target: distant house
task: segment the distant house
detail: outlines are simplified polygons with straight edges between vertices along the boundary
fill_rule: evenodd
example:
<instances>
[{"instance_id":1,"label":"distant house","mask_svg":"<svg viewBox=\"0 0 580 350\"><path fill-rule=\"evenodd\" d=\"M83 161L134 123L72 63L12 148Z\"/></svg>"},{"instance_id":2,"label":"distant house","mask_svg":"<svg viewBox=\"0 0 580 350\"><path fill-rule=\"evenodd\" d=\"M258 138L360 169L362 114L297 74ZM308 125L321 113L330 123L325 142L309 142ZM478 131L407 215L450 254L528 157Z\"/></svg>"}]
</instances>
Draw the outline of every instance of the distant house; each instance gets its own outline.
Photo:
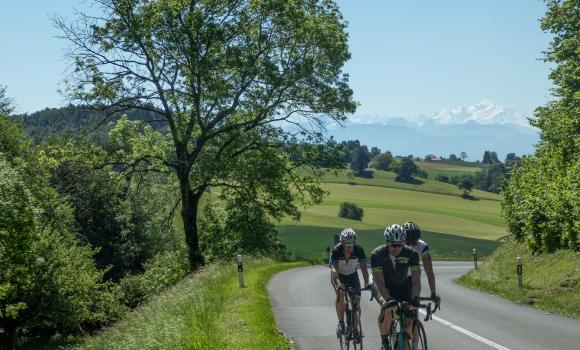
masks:
<instances>
[{"instance_id":1,"label":"distant house","mask_svg":"<svg viewBox=\"0 0 580 350\"><path fill-rule=\"evenodd\" d=\"M434 161L440 161L442 160L441 157L437 156L433 157L429 160Z\"/></svg>"}]
</instances>

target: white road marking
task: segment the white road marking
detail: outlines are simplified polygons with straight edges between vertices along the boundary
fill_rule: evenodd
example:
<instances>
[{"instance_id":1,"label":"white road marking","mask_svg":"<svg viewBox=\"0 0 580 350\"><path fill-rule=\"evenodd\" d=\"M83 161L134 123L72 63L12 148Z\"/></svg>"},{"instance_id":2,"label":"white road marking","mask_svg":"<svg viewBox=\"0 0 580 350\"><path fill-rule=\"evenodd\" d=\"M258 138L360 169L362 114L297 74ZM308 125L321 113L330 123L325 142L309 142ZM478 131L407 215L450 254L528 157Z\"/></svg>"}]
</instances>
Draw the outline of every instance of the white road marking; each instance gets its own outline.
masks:
<instances>
[{"instance_id":1,"label":"white road marking","mask_svg":"<svg viewBox=\"0 0 580 350\"><path fill-rule=\"evenodd\" d=\"M472 266L435 266L432 268L437 269L469 269L474 267ZM422 268L422 265L421 266Z\"/></svg>"},{"instance_id":2,"label":"white road marking","mask_svg":"<svg viewBox=\"0 0 580 350\"><path fill-rule=\"evenodd\" d=\"M453 329L470 337L499 350L510 350L510 349L478 335L472 332L452 323L434 315L431 315L433 319ZM427 314L423 309L418 311L424 315Z\"/></svg>"}]
</instances>

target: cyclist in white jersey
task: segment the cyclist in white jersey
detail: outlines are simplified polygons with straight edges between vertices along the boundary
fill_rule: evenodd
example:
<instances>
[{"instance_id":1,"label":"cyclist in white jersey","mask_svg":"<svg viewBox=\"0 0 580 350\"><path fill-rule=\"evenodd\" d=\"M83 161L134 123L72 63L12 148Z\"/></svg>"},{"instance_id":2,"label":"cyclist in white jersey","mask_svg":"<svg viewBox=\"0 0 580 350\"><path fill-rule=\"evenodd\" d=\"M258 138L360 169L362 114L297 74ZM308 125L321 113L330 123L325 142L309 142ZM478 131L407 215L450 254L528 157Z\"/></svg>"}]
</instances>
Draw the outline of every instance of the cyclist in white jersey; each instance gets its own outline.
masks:
<instances>
[{"instance_id":1,"label":"cyclist in white jersey","mask_svg":"<svg viewBox=\"0 0 580 350\"><path fill-rule=\"evenodd\" d=\"M412 221L407 221L402 225L407 235L406 243L417 251L422 261L426 274L431 294L431 298L436 304L440 303L440 297L437 295L436 288L435 278L433 270L432 261L428 245L424 240L421 240L421 232L417 224Z\"/></svg>"},{"instance_id":2,"label":"cyclist in white jersey","mask_svg":"<svg viewBox=\"0 0 580 350\"><path fill-rule=\"evenodd\" d=\"M336 292L336 299L335 304L337 316L339 321L337 329L337 332L344 332L345 326L344 320L345 306L345 292L347 287L352 287L355 292L358 312L358 317L360 317L360 303L361 289L360 282L357 271L357 265L360 265L361 270L366 287L369 281L369 277L364 250L361 246L356 244L356 234L354 230L350 228L346 228L341 233L340 238L340 242L333 248L330 259L331 277L331 282ZM355 327L359 323L355 322ZM358 334L358 329L354 331ZM354 341L358 340L357 336Z\"/></svg>"},{"instance_id":3,"label":"cyclist in white jersey","mask_svg":"<svg viewBox=\"0 0 580 350\"><path fill-rule=\"evenodd\" d=\"M429 286L431 293L431 298L435 304L435 309L440 305L441 299L436 290L436 286L432 263L432 258L430 254L428 245L425 241L420 239L421 235L420 229L416 223L412 221L408 221L403 224L403 229L407 234L406 243L417 251L422 261L426 273ZM413 342L413 348L417 348L419 338L418 329L414 327ZM419 290L420 288L420 280L419 282Z\"/></svg>"}]
</instances>

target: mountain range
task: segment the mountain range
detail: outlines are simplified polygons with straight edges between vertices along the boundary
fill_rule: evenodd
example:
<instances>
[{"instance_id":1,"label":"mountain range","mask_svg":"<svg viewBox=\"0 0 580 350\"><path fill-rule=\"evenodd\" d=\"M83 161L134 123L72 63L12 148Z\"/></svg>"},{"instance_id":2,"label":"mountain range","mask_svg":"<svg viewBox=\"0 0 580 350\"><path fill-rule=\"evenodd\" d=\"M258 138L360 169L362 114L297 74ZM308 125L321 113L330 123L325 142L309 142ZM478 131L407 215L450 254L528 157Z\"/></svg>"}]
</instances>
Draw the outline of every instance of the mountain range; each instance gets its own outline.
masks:
<instances>
[{"instance_id":1,"label":"mountain range","mask_svg":"<svg viewBox=\"0 0 580 350\"><path fill-rule=\"evenodd\" d=\"M443 109L432 115L420 115L412 117L369 118L361 117L353 117L343 127L332 125L328 127L327 135L332 136L338 141L352 140L357 139L368 147L377 146L383 151L389 150L395 155L411 155L423 157L428 154L432 154L447 157L452 153L457 155L464 150L468 155L468 160L474 161L482 158L485 150L496 151L501 160L509 153L515 153L519 156L533 153L535 144L539 141L538 130L530 126L524 113L500 107L487 99L478 104L470 106L461 106L448 109Z\"/></svg>"}]
</instances>

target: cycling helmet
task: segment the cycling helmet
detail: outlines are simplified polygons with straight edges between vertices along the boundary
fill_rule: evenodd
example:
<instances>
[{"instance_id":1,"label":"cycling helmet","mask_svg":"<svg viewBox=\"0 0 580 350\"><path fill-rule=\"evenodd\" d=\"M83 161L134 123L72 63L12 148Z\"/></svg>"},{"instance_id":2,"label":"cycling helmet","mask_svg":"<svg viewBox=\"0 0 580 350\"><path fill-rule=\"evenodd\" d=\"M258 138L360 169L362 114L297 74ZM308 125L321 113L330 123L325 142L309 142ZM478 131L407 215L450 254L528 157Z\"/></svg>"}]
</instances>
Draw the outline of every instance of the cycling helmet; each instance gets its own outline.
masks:
<instances>
[{"instance_id":1,"label":"cycling helmet","mask_svg":"<svg viewBox=\"0 0 580 350\"><path fill-rule=\"evenodd\" d=\"M411 221L407 221L402 226L407 235L407 239L406 239L408 243L414 243L418 241L421 236L421 234L420 230L418 226L415 222Z\"/></svg>"},{"instance_id":2,"label":"cycling helmet","mask_svg":"<svg viewBox=\"0 0 580 350\"><path fill-rule=\"evenodd\" d=\"M385 229L384 233L387 243L396 242L403 242L405 241L407 236L406 233L400 225L396 224L391 225Z\"/></svg>"},{"instance_id":3,"label":"cycling helmet","mask_svg":"<svg viewBox=\"0 0 580 350\"><path fill-rule=\"evenodd\" d=\"M356 242L357 237L355 231L351 228L346 228L341 232L340 236L340 240L342 244L350 245L354 245Z\"/></svg>"}]
</instances>

